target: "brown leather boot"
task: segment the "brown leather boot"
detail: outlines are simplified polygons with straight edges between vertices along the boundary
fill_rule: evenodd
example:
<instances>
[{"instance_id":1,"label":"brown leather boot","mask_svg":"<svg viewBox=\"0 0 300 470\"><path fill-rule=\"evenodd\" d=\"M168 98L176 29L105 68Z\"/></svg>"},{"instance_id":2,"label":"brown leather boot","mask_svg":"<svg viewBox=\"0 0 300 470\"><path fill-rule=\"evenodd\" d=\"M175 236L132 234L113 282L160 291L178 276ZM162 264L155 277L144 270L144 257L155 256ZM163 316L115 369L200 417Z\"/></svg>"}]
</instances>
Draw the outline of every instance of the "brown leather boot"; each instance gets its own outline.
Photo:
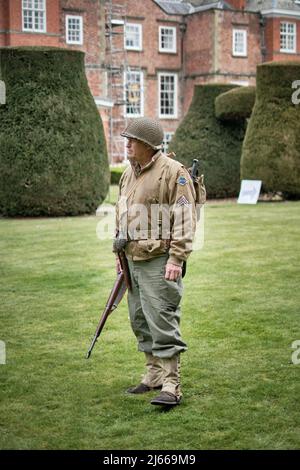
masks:
<instances>
[{"instance_id":1,"label":"brown leather boot","mask_svg":"<svg viewBox=\"0 0 300 470\"><path fill-rule=\"evenodd\" d=\"M153 390L157 390L161 389L161 386L156 387L152 387L154 388L148 386L143 383L140 383L139 385L132 387L126 390L126 393L133 394L143 394L149 392Z\"/></svg>"},{"instance_id":2,"label":"brown leather boot","mask_svg":"<svg viewBox=\"0 0 300 470\"><path fill-rule=\"evenodd\" d=\"M176 355L171 358L161 359L162 363L164 367L164 380L162 390L160 394L152 400L151 399L151 404L156 405L166 405L173 406L179 404L182 396L180 388L180 355Z\"/></svg>"},{"instance_id":3,"label":"brown leather boot","mask_svg":"<svg viewBox=\"0 0 300 470\"><path fill-rule=\"evenodd\" d=\"M161 358L156 357L149 353L145 353L146 360L146 364L147 372L143 377L141 383L136 386L129 388L125 393L134 394L141 394L146 393L153 390L161 390L164 378L164 371Z\"/></svg>"},{"instance_id":4,"label":"brown leather boot","mask_svg":"<svg viewBox=\"0 0 300 470\"><path fill-rule=\"evenodd\" d=\"M147 372L143 377L141 382L151 388L161 388L164 380L164 369L162 359L151 354L145 353L146 362L146 366Z\"/></svg>"},{"instance_id":5,"label":"brown leather boot","mask_svg":"<svg viewBox=\"0 0 300 470\"><path fill-rule=\"evenodd\" d=\"M151 400L151 404L156 405L171 406L175 406L180 404L181 397L178 397L169 392L167 392L161 391L161 392L158 396Z\"/></svg>"}]
</instances>

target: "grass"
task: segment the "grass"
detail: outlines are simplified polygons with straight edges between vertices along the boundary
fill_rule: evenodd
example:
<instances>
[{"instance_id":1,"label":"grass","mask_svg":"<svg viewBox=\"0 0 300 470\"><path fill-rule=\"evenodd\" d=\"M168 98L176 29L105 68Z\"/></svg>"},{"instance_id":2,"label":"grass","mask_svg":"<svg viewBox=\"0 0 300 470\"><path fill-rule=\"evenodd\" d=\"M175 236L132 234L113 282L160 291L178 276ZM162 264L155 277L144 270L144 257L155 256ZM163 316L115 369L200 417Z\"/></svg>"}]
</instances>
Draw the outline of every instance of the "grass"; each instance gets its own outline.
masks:
<instances>
[{"instance_id":1,"label":"grass","mask_svg":"<svg viewBox=\"0 0 300 470\"><path fill-rule=\"evenodd\" d=\"M117 185L110 185L108 193L104 202L106 204L116 204L118 197L119 186Z\"/></svg>"},{"instance_id":2,"label":"grass","mask_svg":"<svg viewBox=\"0 0 300 470\"><path fill-rule=\"evenodd\" d=\"M143 357L136 349L136 343L129 325L125 300L109 319L101 338L87 362L85 355L115 276L110 241L101 241L96 237L97 217L0 220L1 248L1 326L0 339L6 342L7 364L0 366L1 393L0 408L0 448L5 449L290 449L299 448L300 439L299 378L300 366L291 362L292 342L300 338L299 323L299 202L259 204L255 206L242 206L228 203L207 205L205 213L205 242L203 250L193 253L188 264L183 304L182 333L190 349L182 357L182 383L184 398L183 404L166 413L148 403L153 394L137 397L125 396L124 391L128 386L138 383L143 369Z\"/></svg>"}]
</instances>

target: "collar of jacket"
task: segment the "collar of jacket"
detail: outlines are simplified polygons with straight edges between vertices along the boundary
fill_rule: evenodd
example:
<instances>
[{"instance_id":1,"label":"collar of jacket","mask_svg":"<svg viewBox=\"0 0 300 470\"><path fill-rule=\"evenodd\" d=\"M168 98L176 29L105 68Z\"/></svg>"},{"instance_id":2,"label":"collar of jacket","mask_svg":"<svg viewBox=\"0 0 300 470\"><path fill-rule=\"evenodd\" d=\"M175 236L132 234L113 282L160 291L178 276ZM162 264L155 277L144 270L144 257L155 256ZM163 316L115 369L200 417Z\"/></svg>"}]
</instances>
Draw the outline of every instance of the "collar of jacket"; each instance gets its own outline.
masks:
<instances>
[{"instance_id":1,"label":"collar of jacket","mask_svg":"<svg viewBox=\"0 0 300 470\"><path fill-rule=\"evenodd\" d=\"M142 168L141 167L139 163L132 161L130 161L131 166L134 173L137 178L141 173L142 173L152 167L157 160L162 154L161 150L158 150L153 156L149 163Z\"/></svg>"}]
</instances>

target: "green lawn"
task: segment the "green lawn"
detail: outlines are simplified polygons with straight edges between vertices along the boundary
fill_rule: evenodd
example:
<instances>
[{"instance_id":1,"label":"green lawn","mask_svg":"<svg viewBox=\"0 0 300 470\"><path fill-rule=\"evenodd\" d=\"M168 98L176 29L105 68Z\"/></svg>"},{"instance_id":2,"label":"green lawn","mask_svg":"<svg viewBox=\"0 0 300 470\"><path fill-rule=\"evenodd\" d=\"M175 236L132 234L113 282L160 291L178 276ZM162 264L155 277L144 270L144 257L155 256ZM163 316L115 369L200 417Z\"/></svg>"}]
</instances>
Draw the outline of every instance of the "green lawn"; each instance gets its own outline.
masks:
<instances>
[{"instance_id":1,"label":"green lawn","mask_svg":"<svg viewBox=\"0 0 300 470\"><path fill-rule=\"evenodd\" d=\"M143 369L143 356L136 351L136 343L129 325L125 300L109 319L102 336L89 360L84 358L114 279L114 260L110 241L100 241L95 234L98 219L94 217L0 220L1 244L1 325L0 339L6 343L7 363L0 366L1 395L0 400L0 448L5 449L290 449L300 448L300 366L292 363L292 341L300 340L299 313L299 222L300 202L261 203L256 206L244 206L228 203L207 205L205 212L205 243L202 250L193 253L188 264L183 305L182 334L190 349L182 357L182 383L184 398L182 405L167 412L149 404L150 396L126 396L123 391L129 386L138 383Z\"/></svg>"}]
</instances>

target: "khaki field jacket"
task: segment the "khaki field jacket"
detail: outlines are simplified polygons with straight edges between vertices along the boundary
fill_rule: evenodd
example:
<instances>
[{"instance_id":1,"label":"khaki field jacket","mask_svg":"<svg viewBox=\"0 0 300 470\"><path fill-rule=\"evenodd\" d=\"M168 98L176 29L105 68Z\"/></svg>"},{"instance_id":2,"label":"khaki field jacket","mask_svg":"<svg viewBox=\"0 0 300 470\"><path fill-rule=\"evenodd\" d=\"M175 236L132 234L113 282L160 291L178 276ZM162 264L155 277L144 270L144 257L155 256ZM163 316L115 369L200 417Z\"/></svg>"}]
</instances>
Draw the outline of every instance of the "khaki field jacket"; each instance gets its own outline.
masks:
<instances>
[{"instance_id":1,"label":"khaki field jacket","mask_svg":"<svg viewBox=\"0 0 300 470\"><path fill-rule=\"evenodd\" d=\"M181 163L172 159L159 150L153 157L150 163L142 169L137 165L132 164L124 171L119 184L119 196L116 208L116 230L122 238L127 238L128 242L125 249L126 256L134 261L145 260L168 253L169 257L168 262L181 266L192 250L192 243L196 227L195 190L189 173Z\"/></svg>"}]
</instances>

